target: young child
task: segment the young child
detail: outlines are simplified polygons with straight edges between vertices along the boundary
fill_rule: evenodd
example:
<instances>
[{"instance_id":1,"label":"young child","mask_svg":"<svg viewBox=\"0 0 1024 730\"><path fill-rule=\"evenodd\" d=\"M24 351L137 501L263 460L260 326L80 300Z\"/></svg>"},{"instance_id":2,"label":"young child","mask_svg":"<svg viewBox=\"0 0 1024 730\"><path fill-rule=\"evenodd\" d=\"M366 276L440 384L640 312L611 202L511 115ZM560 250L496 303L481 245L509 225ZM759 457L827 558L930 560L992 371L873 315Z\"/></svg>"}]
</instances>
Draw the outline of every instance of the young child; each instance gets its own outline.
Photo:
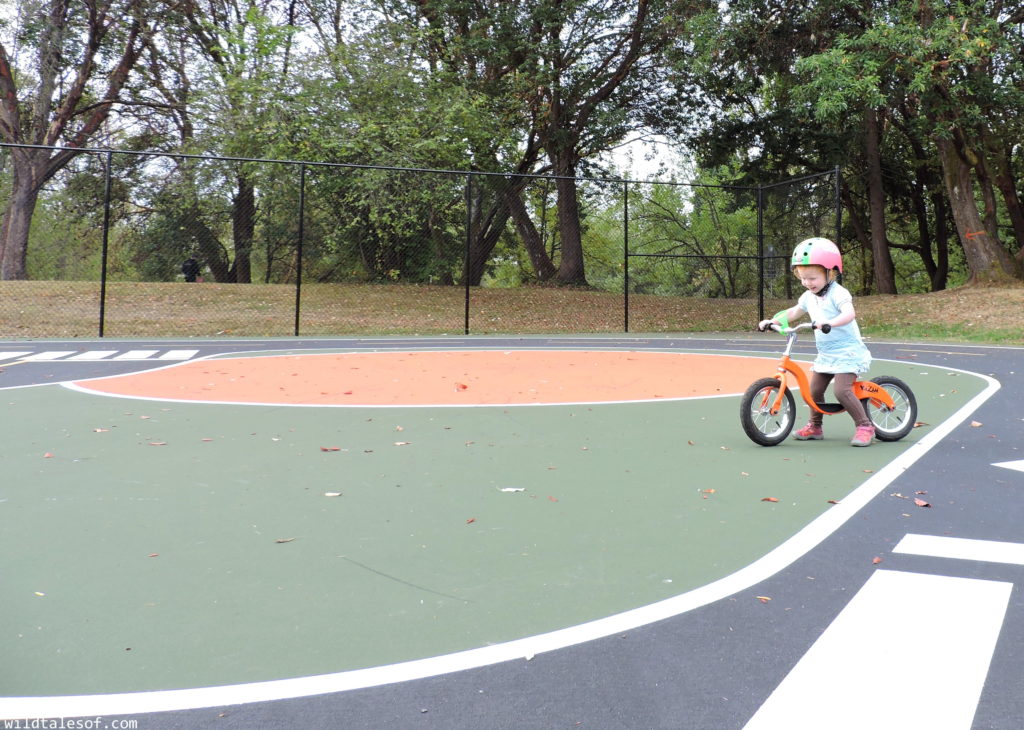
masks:
<instances>
[{"instance_id":1,"label":"young child","mask_svg":"<svg viewBox=\"0 0 1024 730\"><path fill-rule=\"evenodd\" d=\"M816 325L830 324L831 330L827 335L815 328L815 338L818 354L811 368L810 389L814 402L823 402L826 387L832 382L834 395L855 421L856 430L850 444L854 446L870 446L874 437L874 430L861 403L853 393L852 386L856 375L869 369L872 358L861 336L850 292L839 283L842 267L841 253L833 242L824 238L808 238L797 245L791 259L791 268L806 290L799 298L797 304L758 324L762 332L773 322L786 326L806 313ZM822 414L812 410L808 424L793 434L797 440L819 440L823 438Z\"/></svg>"}]
</instances>

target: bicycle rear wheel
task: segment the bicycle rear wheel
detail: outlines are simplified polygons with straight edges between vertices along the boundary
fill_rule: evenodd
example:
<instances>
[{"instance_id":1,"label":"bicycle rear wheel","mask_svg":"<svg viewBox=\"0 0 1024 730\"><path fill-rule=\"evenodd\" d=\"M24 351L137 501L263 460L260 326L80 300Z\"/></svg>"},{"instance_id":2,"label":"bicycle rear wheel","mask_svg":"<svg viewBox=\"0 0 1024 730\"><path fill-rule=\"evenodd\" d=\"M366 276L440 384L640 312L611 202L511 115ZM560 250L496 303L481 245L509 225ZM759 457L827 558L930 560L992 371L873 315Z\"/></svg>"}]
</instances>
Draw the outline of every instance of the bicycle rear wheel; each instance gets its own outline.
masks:
<instances>
[{"instance_id":1,"label":"bicycle rear wheel","mask_svg":"<svg viewBox=\"0 0 1024 730\"><path fill-rule=\"evenodd\" d=\"M875 429L875 437L882 441L896 441L903 438L913 429L917 416L917 405L915 396L907 384L898 378L890 376L880 376L871 380L886 391L894 402L894 408L890 409L886 406L869 398L862 399L865 411Z\"/></svg>"},{"instance_id":2,"label":"bicycle rear wheel","mask_svg":"<svg viewBox=\"0 0 1024 730\"><path fill-rule=\"evenodd\" d=\"M771 409L778 395L780 384L778 378L761 378L749 386L741 399L740 412L741 423L744 431L751 440L763 446L774 446L786 439L794 426L795 412L795 401L789 389L785 390L782 404L777 413L772 413Z\"/></svg>"}]
</instances>

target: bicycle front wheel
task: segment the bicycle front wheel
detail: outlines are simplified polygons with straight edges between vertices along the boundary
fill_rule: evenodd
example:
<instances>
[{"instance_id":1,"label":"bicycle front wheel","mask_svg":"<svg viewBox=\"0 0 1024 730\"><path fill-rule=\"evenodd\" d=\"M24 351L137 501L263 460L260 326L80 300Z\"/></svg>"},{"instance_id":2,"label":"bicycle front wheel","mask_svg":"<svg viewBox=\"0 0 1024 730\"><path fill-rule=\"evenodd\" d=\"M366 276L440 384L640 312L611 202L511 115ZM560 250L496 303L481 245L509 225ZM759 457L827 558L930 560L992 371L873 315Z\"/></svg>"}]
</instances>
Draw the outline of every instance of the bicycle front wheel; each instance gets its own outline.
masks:
<instances>
[{"instance_id":1,"label":"bicycle front wheel","mask_svg":"<svg viewBox=\"0 0 1024 730\"><path fill-rule=\"evenodd\" d=\"M869 398L862 399L865 411L875 429L875 437L882 441L896 441L903 438L913 429L917 416L917 405L915 396L907 384L898 378L890 376L880 376L871 380L886 391L894 402L894 408L890 409L886 406Z\"/></svg>"},{"instance_id":2,"label":"bicycle front wheel","mask_svg":"<svg viewBox=\"0 0 1024 730\"><path fill-rule=\"evenodd\" d=\"M740 412L741 423L744 431L751 440L763 446L774 446L786 439L794 426L795 414L795 401L789 389L785 390L781 406L776 413L770 412L780 391L780 381L776 378L762 378L749 386L741 399Z\"/></svg>"}]
</instances>

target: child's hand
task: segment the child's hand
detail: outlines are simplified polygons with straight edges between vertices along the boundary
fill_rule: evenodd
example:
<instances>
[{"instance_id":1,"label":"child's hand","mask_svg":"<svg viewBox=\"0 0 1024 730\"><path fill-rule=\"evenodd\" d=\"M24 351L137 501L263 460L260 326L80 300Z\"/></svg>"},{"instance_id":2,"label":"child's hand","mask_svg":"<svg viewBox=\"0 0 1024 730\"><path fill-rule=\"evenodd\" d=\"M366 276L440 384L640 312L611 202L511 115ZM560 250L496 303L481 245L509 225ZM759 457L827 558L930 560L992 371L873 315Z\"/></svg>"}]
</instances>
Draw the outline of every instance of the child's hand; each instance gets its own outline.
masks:
<instances>
[{"instance_id":1,"label":"child's hand","mask_svg":"<svg viewBox=\"0 0 1024 730\"><path fill-rule=\"evenodd\" d=\"M758 323L757 329L762 332L768 331L775 322L773 319L766 319Z\"/></svg>"}]
</instances>

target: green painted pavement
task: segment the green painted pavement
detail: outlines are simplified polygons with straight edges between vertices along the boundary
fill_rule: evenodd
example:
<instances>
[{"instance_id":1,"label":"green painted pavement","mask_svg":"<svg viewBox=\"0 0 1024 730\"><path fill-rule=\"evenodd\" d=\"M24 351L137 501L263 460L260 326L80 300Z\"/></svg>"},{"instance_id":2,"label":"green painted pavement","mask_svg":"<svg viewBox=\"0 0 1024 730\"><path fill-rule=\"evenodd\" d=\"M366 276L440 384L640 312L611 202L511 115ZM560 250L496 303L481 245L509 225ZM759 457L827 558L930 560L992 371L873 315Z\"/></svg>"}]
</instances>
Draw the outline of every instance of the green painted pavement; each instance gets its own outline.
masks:
<instances>
[{"instance_id":1,"label":"green painted pavement","mask_svg":"<svg viewBox=\"0 0 1024 730\"><path fill-rule=\"evenodd\" d=\"M764 448L747 441L738 422L738 398L590 406L358 409L177 404L104 398L49 386L3 392L0 550L4 557L0 619L0 693L7 696L122 692L226 684L341 671L443 654L559 629L670 597L732 573L778 545L914 442L920 429L902 442L855 450L847 445L853 424L845 414L825 419L826 441ZM913 364L877 362L874 371L907 379L919 399L920 419L936 426L985 387L981 378Z\"/></svg>"}]
</instances>

